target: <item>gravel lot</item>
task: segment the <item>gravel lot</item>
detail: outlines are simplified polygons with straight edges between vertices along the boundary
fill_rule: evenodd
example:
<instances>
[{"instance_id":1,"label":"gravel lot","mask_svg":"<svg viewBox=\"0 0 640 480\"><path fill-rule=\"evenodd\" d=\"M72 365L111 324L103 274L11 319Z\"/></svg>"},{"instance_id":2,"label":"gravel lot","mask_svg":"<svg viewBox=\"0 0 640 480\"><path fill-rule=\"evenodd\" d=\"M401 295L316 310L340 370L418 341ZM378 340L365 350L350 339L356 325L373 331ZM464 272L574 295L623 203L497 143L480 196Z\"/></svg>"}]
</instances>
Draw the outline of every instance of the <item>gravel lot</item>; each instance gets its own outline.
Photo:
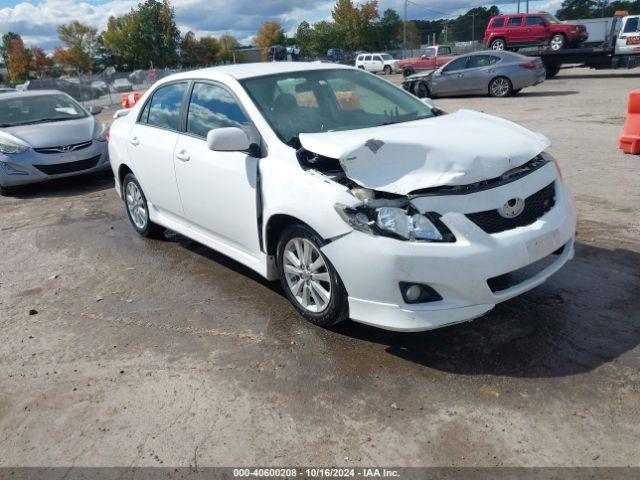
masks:
<instances>
[{"instance_id":1,"label":"gravel lot","mask_svg":"<svg viewBox=\"0 0 640 480\"><path fill-rule=\"evenodd\" d=\"M298 316L279 290L236 263L183 237L168 233L164 241L136 237L108 176L98 175L25 188L12 197L0 198L0 245L2 252L0 293L0 466L403 465L613 466L640 465L640 220L640 157L622 155L615 145L625 117L627 92L639 86L640 73L565 70L555 79L508 99L470 98L437 100L442 109L473 108L510 119L550 136L565 176L574 191L580 215L576 259L541 288L499 306L491 314L474 322L421 334L395 334L347 322L330 331L313 327Z\"/></svg>"}]
</instances>

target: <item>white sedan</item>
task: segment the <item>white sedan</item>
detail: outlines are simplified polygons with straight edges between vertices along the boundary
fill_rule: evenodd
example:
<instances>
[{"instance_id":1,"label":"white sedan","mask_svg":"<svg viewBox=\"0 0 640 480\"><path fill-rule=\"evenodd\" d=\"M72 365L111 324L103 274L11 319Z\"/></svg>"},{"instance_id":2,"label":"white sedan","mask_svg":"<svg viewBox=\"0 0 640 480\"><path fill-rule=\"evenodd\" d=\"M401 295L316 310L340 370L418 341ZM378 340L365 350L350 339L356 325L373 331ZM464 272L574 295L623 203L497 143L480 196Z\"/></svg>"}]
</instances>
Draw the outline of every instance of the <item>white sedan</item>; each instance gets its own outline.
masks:
<instances>
[{"instance_id":1,"label":"white sedan","mask_svg":"<svg viewBox=\"0 0 640 480\"><path fill-rule=\"evenodd\" d=\"M289 300L304 317L318 325L327 327L347 318L395 331L421 331L483 316L497 304L536 287L574 256L576 214L569 190L562 179L557 163L546 152L550 141L511 122L465 109L448 115L378 77L354 68L334 64L286 63L224 66L172 75L155 84L129 112L119 112L111 128L109 152L118 190L134 229L148 237L167 227L233 258L271 280L279 279Z\"/></svg>"}]
</instances>

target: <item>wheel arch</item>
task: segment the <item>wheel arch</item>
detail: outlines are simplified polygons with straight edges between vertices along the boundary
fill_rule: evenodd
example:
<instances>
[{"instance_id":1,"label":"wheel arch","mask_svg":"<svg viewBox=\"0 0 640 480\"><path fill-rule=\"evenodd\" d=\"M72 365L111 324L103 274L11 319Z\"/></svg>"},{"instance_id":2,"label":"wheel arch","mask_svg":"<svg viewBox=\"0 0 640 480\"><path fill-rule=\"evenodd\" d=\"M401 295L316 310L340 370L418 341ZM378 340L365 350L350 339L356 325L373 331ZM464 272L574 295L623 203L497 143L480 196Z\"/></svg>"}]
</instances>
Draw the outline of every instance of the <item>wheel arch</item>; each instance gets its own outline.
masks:
<instances>
[{"instance_id":1,"label":"wheel arch","mask_svg":"<svg viewBox=\"0 0 640 480\"><path fill-rule=\"evenodd\" d=\"M122 186L126 175L130 173L135 175L132 170L129 166L123 163L118 167L117 178L118 184L121 188L120 189L122 192Z\"/></svg>"},{"instance_id":2,"label":"wheel arch","mask_svg":"<svg viewBox=\"0 0 640 480\"><path fill-rule=\"evenodd\" d=\"M265 226L265 247L267 255L272 256L276 255L279 240L283 233L289 226L296 225L302 225L310 229L325 241L327 241L317 230L307 223L295 216L281 213L270 216Z\"/></svg>"}]
</instances>

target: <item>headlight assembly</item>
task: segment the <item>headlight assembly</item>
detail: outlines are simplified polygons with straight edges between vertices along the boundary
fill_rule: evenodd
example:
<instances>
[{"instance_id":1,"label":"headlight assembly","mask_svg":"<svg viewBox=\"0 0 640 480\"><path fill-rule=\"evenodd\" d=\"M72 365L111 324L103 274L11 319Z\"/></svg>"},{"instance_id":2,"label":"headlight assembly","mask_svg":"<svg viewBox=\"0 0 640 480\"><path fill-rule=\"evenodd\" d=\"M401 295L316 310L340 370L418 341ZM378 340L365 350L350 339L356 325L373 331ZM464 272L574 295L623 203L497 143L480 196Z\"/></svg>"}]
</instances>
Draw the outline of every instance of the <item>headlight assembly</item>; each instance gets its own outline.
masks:
<instances>
[{"instance_id":1,"label":"headlight assembly","mask_svg":"<svg viewBox=\"0 0 640 480\"><path fill-rule=\"evenodd\" d=\"M94 130L93 139L97 141L103 142L107 141L107 137L108 127L104 124L100 122L96 121L95 123Z\"/></svg>"},{"instance_id":2,"label":"headlight assembly","mask_svg":"<svg viewBox=\"0 0 640 480\"><path fill-rule=\"evenodd\" d=\"M373 235L382 235L389 236L403 240L437 242L450 242L455 240L453 235L439 219L435 214L429 214L423 215L415 211L411 211L412 207L403 208L391 207L380 207L376 208L366 207L351 208L341 204L336 204L336 210L343 220L356 230Z\"/></svg>"},{"instance_id":3,"label":"headlight assembly","mask_svg":"<svg viewBox=\"0 0 640 480\"><path fill-rule=\"evenodd\" d=\"M12 142L7 139L0 139L0 152L7 155L16 154L22 153L28 150L27 146Z\"/></svg>"}]
</instances>

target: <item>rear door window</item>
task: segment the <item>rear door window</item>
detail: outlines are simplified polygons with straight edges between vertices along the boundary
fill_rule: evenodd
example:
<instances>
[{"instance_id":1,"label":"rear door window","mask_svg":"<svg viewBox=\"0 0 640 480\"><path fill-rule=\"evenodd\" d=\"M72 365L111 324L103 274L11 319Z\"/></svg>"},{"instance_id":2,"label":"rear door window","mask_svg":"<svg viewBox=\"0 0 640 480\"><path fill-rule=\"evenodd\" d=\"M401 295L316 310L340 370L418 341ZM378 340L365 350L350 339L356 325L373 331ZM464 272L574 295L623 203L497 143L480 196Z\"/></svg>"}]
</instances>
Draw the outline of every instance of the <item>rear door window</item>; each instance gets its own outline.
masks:
<instances>
[{"instance_id":1,"label":"rear door window","mask_svg":"<svg viewBox=\"0 0 640 480\"><path fill-rule=\"evenodd\" d=\"M467 66L468 69L474 68L478 68L485 67L493 65L497 63L498 57L490 55L474 55L469 58L469 62Z\"/></svg>"},{"instance_id":2,"label":"rear door window","mask_svg":"<svg viewBox=\"0 0 640 480\"><path fill-rule=\"evenodd\" d=\"M531 16L526 18L526 26L539 26L544 24L544 22L542 18L537 16Z\"/></svg>"},{"instance_id":3,"label":"rear door window","mask_svg":"<svg viewBox=\"0 0 640 480\"><path fill-rule=\"evenodd\" d=\"M187 82L181 82L160 87L154 92L152 97L145 107L139 121L148 125L173 130L178 130L180 115L183 99L187 86Z\"/></svg>"},{"instance_id":4,"label":"rear door window","mask_svg":"<svg viewBox=\"0 0 640 480\"><path fill-rule=\"evenodd\" d=\"M522 17L510 17L508 21L508 26L511 27L520 27L522 23Z\"/></svg>"}]
</instances>

